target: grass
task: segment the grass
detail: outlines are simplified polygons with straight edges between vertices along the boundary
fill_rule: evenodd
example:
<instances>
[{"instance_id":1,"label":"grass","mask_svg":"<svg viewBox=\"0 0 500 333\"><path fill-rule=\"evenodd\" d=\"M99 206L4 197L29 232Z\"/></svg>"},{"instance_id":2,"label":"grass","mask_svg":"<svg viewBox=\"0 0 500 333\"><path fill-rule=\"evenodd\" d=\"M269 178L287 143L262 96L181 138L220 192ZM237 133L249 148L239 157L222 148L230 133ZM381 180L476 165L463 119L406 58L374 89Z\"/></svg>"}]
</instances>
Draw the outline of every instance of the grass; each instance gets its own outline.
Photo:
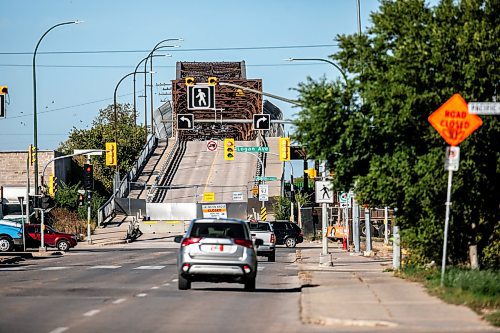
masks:
<instances>
[{"instance_id":1,"label":"grass","mask_svg":"<svg viewBox=\"0 0 500 333\"><path fill-rule=\"evenodd\" d=\"M440 285L440 279L441 275L439 269L426 269L415 267L406 267L396 274L403 278L423 283L430 293L439 297L448 303L466 305L482 316L486 320L495 326L500 327L500 272L497 270L473 270L461 268L451 268L446 271L443 288Z\"/></svg>"}]
</instances>

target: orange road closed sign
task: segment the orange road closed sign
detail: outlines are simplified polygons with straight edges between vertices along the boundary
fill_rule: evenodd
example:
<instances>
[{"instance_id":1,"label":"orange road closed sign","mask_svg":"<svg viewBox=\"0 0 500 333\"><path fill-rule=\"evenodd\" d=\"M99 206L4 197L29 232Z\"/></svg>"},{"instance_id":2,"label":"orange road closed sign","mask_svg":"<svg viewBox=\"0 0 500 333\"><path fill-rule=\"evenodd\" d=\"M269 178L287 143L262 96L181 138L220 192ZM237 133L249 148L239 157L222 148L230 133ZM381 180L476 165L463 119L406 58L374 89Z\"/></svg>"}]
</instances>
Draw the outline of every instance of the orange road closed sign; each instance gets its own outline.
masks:
<instances>
[{"instance_id":1,"label":"orange road closed sign","mask_svg":"<svg viewBox=\"0 0 500 333\"><path fill-rule=\"evenodd\" d=\"M427 118L430 123L445 140L450 146L457 146L479 127L482 125L482 119L478 116L474 114L469 114L468 109L467 102L462 98L460 94L455 94Z\"/></svg>"}]
</instances>

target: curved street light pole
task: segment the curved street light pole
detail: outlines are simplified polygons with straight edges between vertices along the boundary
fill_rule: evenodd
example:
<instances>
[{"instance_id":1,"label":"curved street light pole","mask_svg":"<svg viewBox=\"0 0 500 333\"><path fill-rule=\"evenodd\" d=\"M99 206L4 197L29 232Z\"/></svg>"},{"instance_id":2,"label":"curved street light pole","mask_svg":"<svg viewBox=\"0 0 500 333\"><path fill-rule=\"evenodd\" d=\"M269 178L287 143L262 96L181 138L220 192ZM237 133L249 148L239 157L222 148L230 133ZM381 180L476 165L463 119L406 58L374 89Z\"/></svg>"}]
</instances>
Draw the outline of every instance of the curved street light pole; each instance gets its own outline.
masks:
<instances>
[{"instance_id":1,"label":"curved street light pole","mask_svg":"<svg viewBox=\"0 0 500 333\"><path fill-rule=\"evenodd\" d=\"M118 143L117 132L118 134L117 125L118 121L117 110L117 105L116 100L117 94L117 90L122 81L126 78L137 73L144 73L142 72L138 72L134 71L127 74L120 79L115 88L114 93L114 101L113 105L114 115L114 139L116 143ZM118 171L118 164L117 162L116 170Z\"/></svg>"},{"instance_id":2,"label":"curved street light pole","mask_svg":"<svg viewBox=\"0 0 500 333\"><path fill-rule=\"evenodd\" d=\"M289 58L284 60L292 62L293 61L319 61L328 63L332 65L339 70L340 74L341 73L346 84L347 87L348 85L348 80L346 75L343 69L335 63L329 60L321 58Z\"/></svg>"},{"instance_id":3,"label":"curved street light pole","mask_svg":"<svg viewBox=\"0 0 500 333\"><path fill-rule=\"evenodd\" d=\"M37 43L33 55L32 69L33 75L33 89L34 111L34 141L33 143L35 150L34 173L35 195L39 195L38 180L38 156L37 123L37 112L36 89L37 85L36 84L36 56L38 48L41 42L46 35L51 31L56 28L60 26L72 24L78 24L84 22L77 20L75 21L70 21L57 24L48 29L40 38Z\"/></svg>"},{"instance_id":4,"label":"curved street light pole","mask_svg":"<svg viewBox=\"0 0 500 333\"><path fill-rule=\"evenodd\" d=\"M176 45L169 45L161 46L162 43L170 41L183 41L183 38L168 38L170 39L165 39L157 43L147 56L144 65L144 73L147 69L148 58L150 58L150 71L152 71L152 57L155 51L162 48L172 47L176 48L180 46ZM150 78L150 87L151 119L151 133L154 134L153 117L153 104L152 75ZM147 83L147 77L145 73L144 81L145 97L144 105L145 119L147 118L147 99L146 95ZM145 124L148 124L146 119ZM147 131L147 125L146 125L146 133ZM147 141L147 135L146 138Z\"/></svg>"},{"instance_id":5,"label":"curved street light pole","mask_svg":"<svg viewBox=\"0 0 500 333\"><path fill-rule=\"evenodd\" d=\"M139 67L143 62L147 60L149 56L144 58L137 64L134 71L133 82L133 93L134 97L133 101L134 113L134 124L137 125L137 121L136 102L136 75ZM155 57L160 57L165 56L167 55L152 55Z\"/></svg>"}]
</instances>

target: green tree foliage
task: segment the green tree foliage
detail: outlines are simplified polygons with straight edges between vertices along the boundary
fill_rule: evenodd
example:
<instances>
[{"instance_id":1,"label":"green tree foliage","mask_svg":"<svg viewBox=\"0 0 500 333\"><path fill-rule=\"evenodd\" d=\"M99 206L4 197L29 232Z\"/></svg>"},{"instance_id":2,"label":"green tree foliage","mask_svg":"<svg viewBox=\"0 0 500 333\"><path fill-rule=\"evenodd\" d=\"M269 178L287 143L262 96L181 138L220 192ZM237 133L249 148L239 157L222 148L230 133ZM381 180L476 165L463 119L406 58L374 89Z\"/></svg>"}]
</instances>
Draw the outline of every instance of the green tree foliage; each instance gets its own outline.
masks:
<instances>
[{"instance_id":1,"label":"green tree foliage","mask_svg":"<svg viewBox=\"0 0 500 333\"><path fill-rule=\"evenodd\" d=\"M275 219L278 220L289 220L291 214L290 211L290 201L288 198L279 196L277 199L272 205Z\"/></svg>"},{"instance_id":2,"label":"green tree foliage","mask_svg":"<svg viewBox=\"0 0 500 333\"><path fill-rule=\"evenodd\" d=\"M487 101L498 100L500 33L500 2L496 0L443 0L435 7L429 8L423 0L390 1L383 0L378 12L371 14L372 25L364 35L339 35L340 51L331 57L350 74L349 90L344 83L310 79L299 85L298 89L303 107L296 122L296 139L307 147L309 156L318 159L326 159L334 172L336 188L343 190L354 187L359 201L372 205L386 205L398 208L398 223L402 229L404 244L410 248L412 261L440 260L442 246L447 182L447 173L443 168L445 142L427 121L428 116L455 93L459 93L468 101ZM467 261L468 244L478 244L483 265L498 267L499 231L493 229L498 225L500 153L498 147L500 128L497 116L482 116L483 125L460 145L461 153L460 170L454 173L452 200L453 204L449 236L450 261L457 263ZM350 99L346 100L346 90Z\"/></svg>"},{"instance_id":3,"label":"green tree foliage","mask_svg":"<svg viewBox=\"0 0 500 333\"><path fill-rule=\"evenodd\" d=\"M61 145L60 150L66 154L72 154L74 149L105 149L105 142L114 142L116 133L118 155L117 155L119 171L122 176L132 168L134 162L144 146L146 136L144 128L135 125L133 110L128 104L123 105L117 104L117 114L116 131L115 128L115 113L112 105L100 110L90 129L79 129L75 127L71 130L68 140ZM101 157L92 157L92 162L94 166L94 177L97 190L104 195L109 195L112 190L112 184L116 169L114 166L106 166L104 153ZM84 157L74 158L81 167L86 162ZM77 172L75 181L80 181L82 172Z\"/></svg>"}]
</instances>

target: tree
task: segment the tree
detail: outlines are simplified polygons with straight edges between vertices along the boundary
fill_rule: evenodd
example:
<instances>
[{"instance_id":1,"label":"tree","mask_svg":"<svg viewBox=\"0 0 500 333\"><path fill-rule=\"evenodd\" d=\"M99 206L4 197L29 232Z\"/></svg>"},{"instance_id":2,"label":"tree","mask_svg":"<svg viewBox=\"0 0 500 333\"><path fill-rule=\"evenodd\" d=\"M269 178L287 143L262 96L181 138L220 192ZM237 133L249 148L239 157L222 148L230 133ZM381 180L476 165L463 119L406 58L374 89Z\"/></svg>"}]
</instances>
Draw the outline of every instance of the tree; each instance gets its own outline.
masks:
<instances>
[{"instance_id":1,"label":"tree","mask_svg":"<svg viewBox=\"0 0 500 333\"><path fill-rule=\"evenodd\" d=\"M331 57L350 73L350 100L346 102L342 83L309 80L298 87L302 109L296 122L296 139L307 147L310 157L327 160L335 175L334 184L339 190L354 188L359 202L374 205L398 207L398 223L402 230L403 241L411 250L411 260L418 263L440 259L442 247L447 175L443 167L445 142L427 122L428 116L455 93L459 93L468 101L491 101L498 98L500 33L500 2L493 0L443 0L434 8L427 7L424 0L391 1L382 0L379 11L372 14L372 25L364 35L339 35L340 51ZM498 184L500 127L496 117L483 116L483 126L462 143L460 169L454 176L452 199L453 205L449 236L450 248L449 253L454 262L464 262L467 257L468 244L476 244L483 255L483 265L498 267L499 230L493 230L498 224L499 193ZM497 259L490 260L493 252Z\"/></svg>"},{"instance_id":2,"label":"tree","mask_svg":"<svg viewBox=\"0 0 500 333\"><path fill-rule=\"evenodd\" d=\"M121 176L130 170L141 151L145 143L145 128L135 125L133 111L129 104L122 105L118 103L117 108L117 142L119 171ZM78 129L75 127L71 130L68 140L61 144L60 150L66 154L72 154L74 149L105 149L105 142L115 142L114 113L114 109L112 104L107 107L100 110L90 129ZM105 159L104 155L91 159L94 166L94 176L97 186L97 190L104 194L109 195L112 190L112 182L116 171L115 167L105 165ZM74 158L81 167L86 162L84 157ZM81 172L76 175L74 181L77 182L81 180Z\"/></svg>"}]
</instances>

